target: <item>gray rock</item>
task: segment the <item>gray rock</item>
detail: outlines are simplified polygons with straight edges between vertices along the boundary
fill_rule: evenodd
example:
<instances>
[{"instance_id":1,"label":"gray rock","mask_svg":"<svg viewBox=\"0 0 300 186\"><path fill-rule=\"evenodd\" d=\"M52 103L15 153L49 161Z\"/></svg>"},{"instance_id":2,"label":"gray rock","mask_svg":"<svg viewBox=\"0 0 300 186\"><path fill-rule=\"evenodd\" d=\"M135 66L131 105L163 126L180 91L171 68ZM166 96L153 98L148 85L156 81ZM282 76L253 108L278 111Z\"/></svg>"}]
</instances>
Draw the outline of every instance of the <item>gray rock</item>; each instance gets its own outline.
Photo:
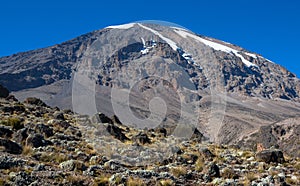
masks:
<instances>
[{"instance_id":1,"label":"gray rock","mask_svg":"<svg viewBox=\"0 0 300 186\"><path fill-rule=\"evenodd\" d=\"M25 99L24 103L33 105L46 107L47 106L41 99L33 97L30 97Z\"/></svg>"},{"instance_id":2,"label":"gray rock","mask_svg":"<svg viewBox=\"0 0 300 186\"><path fill-rule=\"evenodd\" d=\"M40 134L31 134L27 137L26 141L26 145L31 146L36 148L38 147L50 145L53 144L49 141L44 139L44 137Z\"/></svg>"},{"instance_id":3,"label":"gray rock","mask_svg":"<svg viewBox=\"0 0 300 186\"><path fill-rule=\"evenodd\" d=\"M113 175L109 178L109 184L112 185L118 185L122 183L125 183L127 180L127 176L122 174L123 173L117 173Z\"/></svg>"},{"instance_id":4,"label":"gray rock","mask_svg":"<svg viewBox=\"0 0 300 186\"><path fill-rule=\"evenodd\" d=\"M264 150L259 152L256 154L256 158L258 161L262 161L268 163L274 162L275 163L284 163L285 160L283 154L281 150L273 149L267 149L269 150Z\"/></svg>"},{"instance_id":5,"label":"gray rock","mask_svg":"<svg viewBox=\"0 0 300 186\"><path fill-rule=\"evenodd\" d=\"M147 143L150 144L151 142L150 138L148 137L146 133L141 133L143 132L140 133L133 137L133 140L138 143L143 145Z\"/></svg>"},{"instance_id":6,"label":"gray rock","mask_svg":"<svg viewBox=\"0 0 300 186\"><path fill-rule=\"evenodd\" d=\"M15 186L22 186L31 184L35 179L31 176L25 172L22 171L22 172L17 173L13 176L11 178L13 181Z\"/></svg>"},{"instance_id":7,"label":"gray rock","mask_svg":"<svg viewBox=\"0 0 300 186\"><path fill-rule=\"evenodd\" d=\"M81 161L75 160L70 160L63 162L59 164L59 167L65 171L72 171L76 169L79 170L84 170L87 168L83 165L85 164Z\"/></svg>"},{"instance_id":8,"label":"gray rock","mask_svg":"<svg viewBox=\"0 0 300 186\"><path fill-rule=\"evenodd\" d=\"M106 123L113 124L113 120L106 116L106 115L102 113L98 113L92 117L92 122L95 123Z\"/></svg>"},{"instance_id":9,"label":"gray rock","mask_svg":"<svg viewBox=\"0 0 300 186\"><path fill-rule=\"evenodd\" d=\"M152 177L157 177L160 175L152 170L133 170L135 171L130 171L130 173L137 176L142 178L149 179Z\"/></svg>"},{"instance_id":10,"label":"gray rock","mask_svg":"<svg viewBox=\"0 0 300 186\"><path fill-rule=\"evenodd\" d=\"M20 167L24 165L25 163L26 162L22 159L12 157L8 156L0 156L0 169L9 169L13 167Z\"/></svg>"},{"instance_id":11,"label":"gray rock","mask_svg":"<svg viewBox=\"0 0 300 186\"><path fill-rule=\"evenodd\" d=\"M28 132L28 128L24 128L22 129L21 129L17 131L13 134L13 138L16 142L21 143L28 137L27 130Z\"/></svg>"},{"instance_id":12,"label":"gray rock","mask_svg":"<svg viewBox=\"0 0 300 186\"><path fill-rule=\"evenodd\" d=\"M45 165L43 164L38 164L32 169L35 171L45 171L46 169L45 170Z\"/></svg>"},{"instance_id":13,"label":"gray rock","mask_svg":"<svg viewBox=\"0 0 300 186\"><path fill-rule=\"evenodd\" d=\"M61 120L65 120L64 113L59 111L56 111L56 113L55 111L53 115L54 119Z\"/></svg>"},{"instance_id":14,"label":"gray rock","mask_svg":"<svg viewBox=\"0 0 300 186\"><path fill-rule=\"evenodd\" d=\"M208 175L211 177L220 177L220 170L218 166L219 165L217 165L214 163L210 163L210 165L208 167Z\"/></svg>"},{"instance_id":15,"label":"gray rock","mask_svg":"<svg viewBox=\"0 0 300 186\"><path fill-rule=\"evenodd\" d=\"M206 147L202 147L204 148L200 148L199 151L200 153L204 155L204 157L210 160L211 160L216 156Z\"/></svg>"},{"instance_id":16,"label":"gray rock","mask_svg":"<svg viewBox=\"0 0 300 186\"><path fill-rule=\"evenodd\" d=\"M42 134L46 137L50 137L53 136L53 129L50 127L46 125L42 124L37 124L35 127L35 131L38 133Z\"/></svg>"},{"instance_id":17,"label":"gray rock","mask_svg":"<svg viewBox=\"0 0 300 186\"><path fill-rule=\"evenodd\" d=\"M118 127L114 125L110 124L109 124L106 129L109 134L110 134L119 140L123 142L128 140L130 139L126 137L122 130L123 129L121 129Z\"/></svg>"}]
</instances>

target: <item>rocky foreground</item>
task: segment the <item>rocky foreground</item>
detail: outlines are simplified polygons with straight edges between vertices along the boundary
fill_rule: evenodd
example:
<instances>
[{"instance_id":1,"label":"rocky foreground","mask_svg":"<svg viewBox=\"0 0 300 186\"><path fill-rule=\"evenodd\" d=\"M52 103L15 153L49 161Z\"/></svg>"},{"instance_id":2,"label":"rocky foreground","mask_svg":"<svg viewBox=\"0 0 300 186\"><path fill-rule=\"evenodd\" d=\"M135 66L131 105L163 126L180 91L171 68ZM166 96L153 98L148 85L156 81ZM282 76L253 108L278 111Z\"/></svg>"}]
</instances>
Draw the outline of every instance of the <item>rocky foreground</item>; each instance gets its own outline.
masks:
<instances>
[{"instance_id":1,"label":"rocky foreground","mask_svg":"<svg viewBox=\"0 0 300 186\"><path fill-rule=\"evenodd\" d=\"M39 99L29 98L22 103L17 100L12 96L0 99L0 185L130 185L160 185L164 186L173 185L300 185L300 159L288 157L278 149L265 149L259 146L257 152L242 150L232 147L201 142L197 136L176 146L177 150L163 161L145 166L131 166L125 165L115 159L105 156L102 152L111 150L95 146L87 140L75 118L77 117L72 111L49 107ZM155 141L162 140L167 137L166 129L162 128L155 130L138 130L122 125L115 116L111 119L99 113L100 119L97 125L101 125L115 138L126 145L134 144L145 147Z\"/></svg>"}]
</instances>

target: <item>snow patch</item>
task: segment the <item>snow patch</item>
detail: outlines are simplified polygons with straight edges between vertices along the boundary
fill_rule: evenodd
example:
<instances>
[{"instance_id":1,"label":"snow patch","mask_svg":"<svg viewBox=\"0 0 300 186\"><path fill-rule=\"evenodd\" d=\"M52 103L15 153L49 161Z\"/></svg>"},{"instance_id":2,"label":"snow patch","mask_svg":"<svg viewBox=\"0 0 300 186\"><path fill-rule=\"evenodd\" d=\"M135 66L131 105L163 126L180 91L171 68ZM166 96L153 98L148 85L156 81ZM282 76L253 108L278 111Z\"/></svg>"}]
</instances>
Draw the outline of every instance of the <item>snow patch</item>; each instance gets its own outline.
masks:
<instances>
[{"instance_id":1,"label":"snow patch","mask_svg":"<svg viewBox=\"0 0 300 186\"><path fill-rule=\"evenodd\" d=\"M157 31L143 25L138 23L139 26L145 29L150 31L156 35L158 36L169 44L173 50L177 51L177 47L178 48L175 42L170 39L165 37Z\"/></svg>"},{"instance_id":2,"label":"snow patch","mask_svg":"<svg viewBox=\"0 0 300 186\"><path fill-rule=\"evenodd\" d=\"M185 38L187 38L187 36L192 38L216 50L222 51L228 53L232 53L234 54L241 59L244 64L248 67L254 66L258 68L258 66L245 59L240 53L239 55L239 51L224 45L207 40L195 35L182 30L174 30L177 34Z\"/></svg>"},{"instance_id":3,"label":"snow patch","mask_svg":"<svg viewBox=\"0 0 300 186\"><path fill-rule=\"evenodd\" d=\"M139 26L147 30L148 30L158 36L162 39L167 42L174 51L179 52L180 55L187 60L188 63L194 65L201 70L202 70L202 67L194 61L191 54L187 53L184 51L179 47L177 45L174 41L166 37L165 37L157 31L148 27L138 23ZM145 47L145 45L143 39L142 39L144 46L142 50L141 49L141 53L145 55L146 54L154 47L156 46L156 41L155 44L150 47ZM186 31L183 29L181 29L179 30ZM175 27L176 29L180 29L179 28Z\"/></svg>"},{"instance_id":4,"label":"snow patch","mask_svg":"<svg viewBox=\"0 0 300 186\"><path fill-rule=\"evenodd\" d=\"M253 58L257 58L257 55L256 55L252 53L244 52L245 54Z\"/></svg>"},{"instance_id":5,"label":"snow patch","mask_svg":"<svg viewBox=\"0 0 300 186\"><path fill-rule=\"evenodd\" d=\"M114 28L119 29L128 29L134 26L136 23L127 23L129 24L115 25L114 25L106 27L107 28L116 29Z\"/></svg>"}]
</instances>

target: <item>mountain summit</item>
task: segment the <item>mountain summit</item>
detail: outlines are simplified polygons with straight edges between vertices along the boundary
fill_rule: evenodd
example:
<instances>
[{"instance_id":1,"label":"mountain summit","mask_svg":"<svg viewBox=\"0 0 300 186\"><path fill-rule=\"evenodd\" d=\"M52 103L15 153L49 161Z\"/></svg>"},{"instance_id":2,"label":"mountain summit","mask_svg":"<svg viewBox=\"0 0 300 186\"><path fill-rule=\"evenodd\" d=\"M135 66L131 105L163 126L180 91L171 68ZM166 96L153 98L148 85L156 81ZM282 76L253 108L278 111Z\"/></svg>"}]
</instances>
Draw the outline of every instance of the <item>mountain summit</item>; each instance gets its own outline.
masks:
<instances>
[{"instance_id":1,"label":"mountain summit","mask_svg":"<svg viewBox=\"0 0 300 186\"><path fill-rule=\"evenodd\" d=\"M190 123L193 129L197 129L201 137L200 141L205 140L251 148L256 148L257 143L261 143L266 148L273 146L279 146L287 153L299 156L300 143L293 143L295 139L299 142L300 128L297 121L300 116L300 80L290 71L258 54L246 50L238 46L219 40L199 35L181 27L143 22L112 26L80 36L67 42L50 47L16 54L0 58L0 84L9 89L20 100L33 96L41 99L49 105L64 108L70 108L79 113L91 115L100 112L110 115L116 114L122 122L138 128L155 128L159 125L165 127L169 135L190 137L194 134L175 126L179 123Z\"/></svg>"}]
</instances>

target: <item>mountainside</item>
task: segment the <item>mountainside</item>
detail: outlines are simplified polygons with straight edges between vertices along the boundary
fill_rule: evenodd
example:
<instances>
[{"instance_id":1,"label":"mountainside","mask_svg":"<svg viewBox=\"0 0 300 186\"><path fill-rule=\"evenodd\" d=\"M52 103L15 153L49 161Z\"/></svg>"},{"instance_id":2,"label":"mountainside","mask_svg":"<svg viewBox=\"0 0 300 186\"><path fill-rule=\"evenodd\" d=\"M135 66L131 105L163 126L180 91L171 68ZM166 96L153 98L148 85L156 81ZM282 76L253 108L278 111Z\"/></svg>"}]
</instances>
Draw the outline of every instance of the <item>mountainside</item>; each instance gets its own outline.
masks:
<instances>
[{"instance_id":1,"label":"mountainside","mask_svg":"<svg viewBox=\"0 0 300 186\"><path fill-rule=\"evenodd\" d=\"M116 114L122 122L140 128L154 128L158 125L164 126L169 134L183 135L177 130L176 123L191 123L192 127L197 128L204 137L200 140L205 140L237 145L241 147L253 148L265 138L271 139L263 144L266 148L277 146L285 150L289 154L300 157L299 143L293 143L294 139L299 142L300 129L297 120L300 115L300 80L292 73L283 67L270 61L259 55L225 42L195 34L183 28L143 23L131 23L126 25L112 26L86 34L74 39L55 46L17 54L0 58L0 84L9 89L20 101L32 96L40 98L50 105L62 108L70 108L78 112L91 115L97 112L101 112L110 115ZM128 106L127 110L123 107Z\"/></svg>"},{"instance_id":2,"label":"mountainside","mask_svg":"<svg viewBox=\"0 0 300 186\"><path fill-rule=\"evenodd\" d=\"M153 186L182 185L271 185L300 185L300 159L284 157L280 150L270 149L255 151L245 151L228 146L204 143L199 143L196 134L193 138L173 146L173 154L164 154L159 159L153 158L156 154L142 149L164 142L169 139L174 140L172 136L166 136L163 127L156 130L138 130L127 126L119 122L116 116L110 118L102 114L97 115L99 119L93 123L111 135L98 137L108 138L111 142L111 146L105 146L99 145L98 141L86 141L89 136L99 135L99 130L89 133L82 129L89 127L80 125L74 119L80 116L68 110L61 110L49 107L39 99L29 98L22 103L12 97L6 99L0 98L0 185L14 186L19 185L79 185L94 186L111 185L142 186L149 185ZM117 157L130 149L130 153L141 153L134 156L133 159L148 158L152 159L152 163L138 165L126 164ZM114 149L120 142L124 147L120 149ZM127 159L132 158L127 155ZM136 150L132 151L133 146Z\"/></svg>"}]
</instances>

